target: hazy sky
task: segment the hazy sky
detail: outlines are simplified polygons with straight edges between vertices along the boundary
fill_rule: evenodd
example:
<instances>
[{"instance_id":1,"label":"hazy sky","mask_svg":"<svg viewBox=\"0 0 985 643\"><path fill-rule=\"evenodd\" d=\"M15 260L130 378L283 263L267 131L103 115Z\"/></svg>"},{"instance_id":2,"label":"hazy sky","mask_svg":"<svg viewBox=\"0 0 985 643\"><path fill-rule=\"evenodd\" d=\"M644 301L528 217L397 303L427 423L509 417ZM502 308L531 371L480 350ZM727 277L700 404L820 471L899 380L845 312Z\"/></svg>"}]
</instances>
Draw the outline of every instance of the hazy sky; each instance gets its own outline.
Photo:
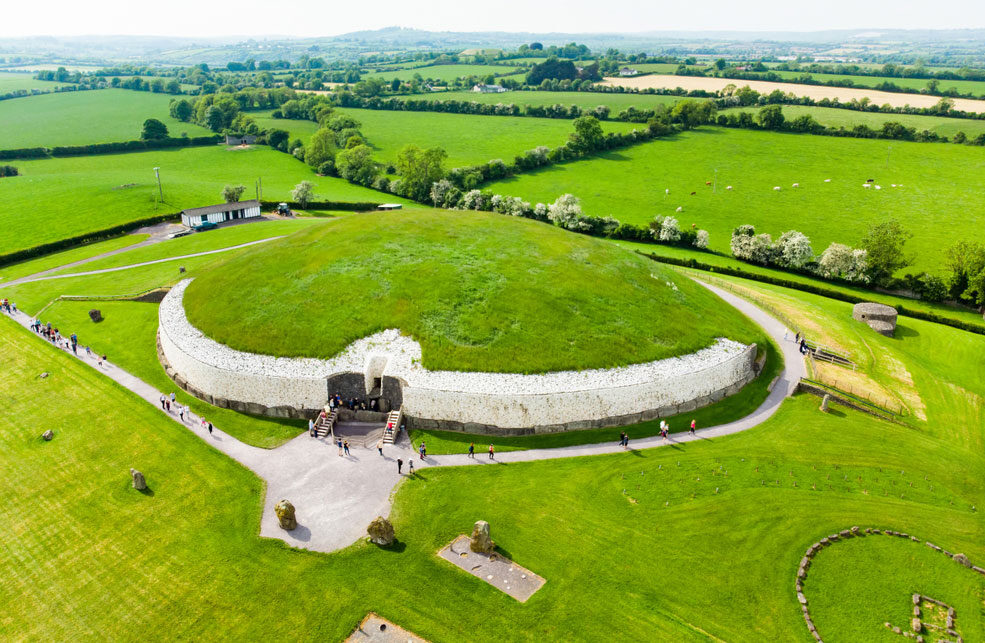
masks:
<instances>
[{"instance_id":1,"label":"hazy sky","mask_svg":"<svg viewBox=\"0 0 985 643\"><path fill-rule=\"evenodd\" d=\"M0 36L118 34L201 36L260 35L320 36L395 25L425 29L465 31L596 32L632 32L662 30L776 30L810 31L837 28L946 28L985 27L985 3L981 0L954 0L936 3L908 0L815 0L809 3L786 0L703 0L699 2L659 2L652 0L623 0L609 4L590 0L546 1L530 0L435 0L412 2L400 0L341 1L337 0L218 0L176 0L152 2L141 0L50 0L39 5L32 2L5 2L0 22Z\"/></svg>"}]
</instances>

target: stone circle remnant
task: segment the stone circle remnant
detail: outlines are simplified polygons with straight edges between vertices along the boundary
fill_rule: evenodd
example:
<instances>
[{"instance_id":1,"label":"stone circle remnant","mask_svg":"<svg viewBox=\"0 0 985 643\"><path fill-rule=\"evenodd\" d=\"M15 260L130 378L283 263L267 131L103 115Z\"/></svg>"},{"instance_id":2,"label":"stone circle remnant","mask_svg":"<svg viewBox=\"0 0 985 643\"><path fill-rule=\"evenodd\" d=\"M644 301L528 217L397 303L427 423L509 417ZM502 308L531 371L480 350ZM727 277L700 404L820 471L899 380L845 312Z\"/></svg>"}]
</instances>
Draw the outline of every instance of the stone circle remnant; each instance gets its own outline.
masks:
<instances>
[{"instance_id":1,"label":"stone circle remnant","mask_svg":"<svg viewBox=\"0 0 985 643\"><path fill-rule=\"evenodd\" d=\"M287 499L283 499L275 505L275 512L278 518L280 527L285 530L290 531L297 527L297 522L295 512L295 507Z\"/></svg>"},{"instance_id":2,"label":"stone circle remnant","mask_svg":"<svg viewBox=\"0 0 985 643\"><path fill-rule=\"evenodd\" d=\"M144 475L139 471L131 467L130 471L132 479L132 487L137 490L143 490L147 489L146 481Z\"/></svg>"},{"instance_id":3,"label":"stone circle remnant","mask_svg":"<svg viewBox=\"0 0 985 643\"><path fill-rule=\"evenodd\" d=\"M103 319L100 309L91 309L88 314L92 321L97 323L102 321Z\"/></svg>"},{"instance_id":4,"label":"stone circle remnant","mask_svg":"<svg viewBox=\"0 0 985 643\"><path fill-rule=\"evenodd\" d=\"M819 407L822 412L828 412L829 408L830 398L830 394L825 394L822 399L821 405Z\"/></svg>"},{"instance_id":5,"label":"stone circle remnant","mask_svg":"<svg viewBox=\"0 0 985 643\"><path fill-rule=\"evenodd\" d=\"M480 520L475 523L470 539L470 549L474 552L486 554L492 554L495 548L495 543L490 536L490 526L485 520Z\"/></svg>"},{"instance_id":6,"label":"stone circle remnant","mask_svg":"<svg viewBox=\"0 0 985 643\"><path fill-rule=\"evenodd\" d=\"M887 337L893 337L896 326L898 313L896 309L891 306L870 302L863 302L854 305L852 315L855 320L863 322L870 326L875 331Z\"/></svg>"},{"instance_id":7,"label":"stone circle remnant","mask_svg":"<svg viewBox=\"0 0 985 643\"><path fill-rule=\"evenodd\" d=\"M394 543L395 537L394 530L392 524L385 518L378 516L369 525L367 529L371 542L381 546L388 546Z\"/></svg>"},{"instance_id":8,"label":"stone circle remnant","mask_svg":"<svg viewBox=\"0 0 985 643\"><path fill-rule=\"evenodd\" d=\"M53 431L50 429L43 432L42 437L45 442L46 441L51 441L53 438Z\"/></svg>"}]
</instances>

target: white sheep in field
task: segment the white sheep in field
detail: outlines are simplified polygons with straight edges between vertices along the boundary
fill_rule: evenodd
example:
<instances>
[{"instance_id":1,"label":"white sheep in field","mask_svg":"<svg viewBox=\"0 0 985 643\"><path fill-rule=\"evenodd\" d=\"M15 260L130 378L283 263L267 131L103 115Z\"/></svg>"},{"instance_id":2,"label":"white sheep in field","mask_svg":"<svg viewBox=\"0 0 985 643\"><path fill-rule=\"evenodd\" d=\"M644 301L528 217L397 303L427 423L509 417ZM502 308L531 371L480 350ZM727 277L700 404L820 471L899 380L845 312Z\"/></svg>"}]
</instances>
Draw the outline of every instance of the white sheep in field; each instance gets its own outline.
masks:
<instances>
[{"instance_id":1,"label":"white sheep in field","mask_svg":"<svg viewBox=\"0 0 985 643\"><path fill-rule=\"evenodd\" d=\"M897 186L897 184L891 184L891 187L896 188Z\"/></svg>"},{"instance_id":2,"label":"white sheep in field","mask_svg":"<svg viewBox=\"0 0 985 643\"><path fill-rule=\"evenodd\" d=\"M863 184L863 188L864 188L868 189L872 187L872 185L868 183L864 183L866 184Z\"/></svg>"},{"instance_id":3,"label":"white sheep in field","mask_svg":"<svg viewBox=\"0 0 985 643\"><path fill-rule=\"evenodd\" d=\"M825 183L830 183L831 181L831 179L829 178L824 180Z\"/></svg>"},{"instance_id":4,"label":"white sheep in field","mask_svg":"<svg viewBox=\"0 0 985 643\"><path fill-rule=\"evenodd\" d=\"M725 189L730 191L733 190L733 186L729 185Z\"/></svg>"},{"instance_id":5,"label":"white sheep in field","mask_svg":"<svg viewBox=\"0 0 985 643\"><path fill-rule=\"evenodd\" d=\"M874 187L876 190L880 190L882 189L880 185L875 185Z\"/></svg>"},{"instance_id":6,"label":"white sheep in field","mask_svg":"<svg viewBox=\"0 0 985 643\"><path fill-rule=\"evenodd\" d=\"M665 189L665 195L669 195L670 194L670 190L669 189Z\"/></svg>"},{"instance_id":7,"label":"white sheep in field","mask_svg":"<svg viewBox=\"0 0 985 643\"><path fill-rule=\"evenodd\" d=\"M678 206L676 209L676 212L679 213L683 212L683 208L682 206Z\"/></svg>"},{"instance_id":8,"label":"white sheep in field","mask_svg":"<svg viewBox=\"0 0 985 643\"><path fill-rule=\"evenodd\" d=\"M799 183L793 183L792 186L794 188L798 188L800 187Z\"/></svg>"},{"instance_id":9,"label":"white sheep in field","mask_svg":"<svg viewBox=\"0 0 985 643\"><path fill-rule=\"evenodd\" d=\"M781 187L779 186L774 186L773 189L775 191L780 191L781 189Z\"/></svg>"}]
</instances>

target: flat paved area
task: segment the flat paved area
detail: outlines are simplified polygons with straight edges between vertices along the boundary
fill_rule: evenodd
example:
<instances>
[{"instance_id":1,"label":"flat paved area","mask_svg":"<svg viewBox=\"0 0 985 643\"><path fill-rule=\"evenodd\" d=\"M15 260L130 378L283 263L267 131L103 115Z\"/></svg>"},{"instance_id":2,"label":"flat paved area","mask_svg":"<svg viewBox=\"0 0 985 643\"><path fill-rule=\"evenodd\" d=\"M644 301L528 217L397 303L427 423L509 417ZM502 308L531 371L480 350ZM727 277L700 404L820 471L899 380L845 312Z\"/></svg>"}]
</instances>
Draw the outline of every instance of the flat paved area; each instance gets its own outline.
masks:
<instances>
[{"instance_id":1,"label":"flat paved area","mask_svg":"<svg viewBox=\"0 0 985 643\"><path fill-rule=\"evenodd\" d=\"M408 460L413 459L418 472L433 466L485 466L505 462L519 462L618 453L624 449L614 442L557 448L506 452L491 460L482 451L472 460L466 454L433 456L420 460L403 433L397 444L385 446L382 457L372 443L369 447L352 445L350 456L339 456L337 447L328 439L312 438L305 432L278 448L269 450L250 446L225 433L217 426L211 435L202 427L199 418L186 412L183 422L173 410L170 414L160 407L161 392L112 363L97 364L95 357L88 358L82 353L77 358L135 393L215 448L249 468L266 481L267 489L260 531L261 536L280 539L295 547L327 552L347 547L366 535L366 527L377 516L389 516L393 490L408 472ZM724 425L699 429L694 437L681 432L665 441L658 436L630 441L633 449L657 448L667 445L714 438L739 432L759 425L775 413L784 399L793 393L799 380L806 375L805 363L796 343L786 338L789 332L781 323L748 301L713 286L702 284L762 327L783 351L785 367L772 391L758 409L744 418ZM298 528L289 532L280 528L273 508L283 498L295 505ZM20 311L11 316L27 328L32 319ZM403 476L397 472L397 458L404 460Z\"/></svg>"}]
</instances>

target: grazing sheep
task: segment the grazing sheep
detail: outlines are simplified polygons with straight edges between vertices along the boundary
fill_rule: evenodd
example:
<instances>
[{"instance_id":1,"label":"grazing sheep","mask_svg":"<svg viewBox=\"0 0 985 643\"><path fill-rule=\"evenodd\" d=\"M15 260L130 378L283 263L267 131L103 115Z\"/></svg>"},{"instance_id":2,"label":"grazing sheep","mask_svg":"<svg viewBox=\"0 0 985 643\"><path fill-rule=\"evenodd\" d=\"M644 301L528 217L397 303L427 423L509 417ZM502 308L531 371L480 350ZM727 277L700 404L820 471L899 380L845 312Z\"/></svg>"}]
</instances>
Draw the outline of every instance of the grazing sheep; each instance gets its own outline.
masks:
<instances>
[{"instance_id":1,"label":"grazing sheep","mask_svg":"<svg viewBox=\"0 0 985 643\"><path fill-rule=\"evenodd\" d=\"M682 206L678 206L676 209L676 212L679 213L683 212L683 208Z\"/></svg>"},{"instance_id":2,"label":"grazing sheep","mask_svg":"<svg viewBox=\"0 0 985 643\"><path fill-rule=\"evenodd\" d=\"M863 183L863 188L867 188L865 189L871 188L871 184L867 183L865 183L864 185Z\"/></svg>"},{"instance_id":3,"label":"grazing sheep","mask_svg":"<svg viewBox=\"0 0 985 643\"><path fill-rule=\"evenodd\" d=\"M668 195L670 194L670 190L669 189L665 189L665 194Z\"/></svg>"},{"instance_id":4,"label":"grazing sheep","mask_svg":"<svg viewBox=\"0 0 985 643\"><path fill-rule=\"evenodd\" d=\"M824 180L825 183L830 183L831 181L831 179L829 178Z\"/></svg>"},{"instance_id":5,"label":"grazing sheep","mask_svg":"<svg viewBox=\"0 0 985 643\"><path fill-rule=\"evenodd\" d=\"M696 193L697 192L693 191L689 194L692 196L696 195Z\"/></svg>"},{"instance_id":6,"label":"grazing sheep","mask_svg":"<svg viewBox=\"0 0 985 643\"><path fill-rule=\"evenodd\" d=\"M729 191L733 190L733 186L730 185L726 187L726 190L730 190Z\"/></svg>"},{"instance_id":7,"label":"grazing sheep","mask_svg":"<svg viewBox=\"0 0 985 643\"><path fill-rule=\"evenodd\" d=\"M866 180L867 183L874 183L874 179L871 178Z\"/></svg>"},{"instance_id":8,"label":"grazing sheep","mask_svg":"<svg viewBox=\"0 0 985 643\"><path fill-rule=\"evenodd\" d=\"M776 186L772 188L774 189L772 190L776 191L780 191L781 189L781 187L780 186Z\"/></svg>"},{"instance_id":9,"label":"grazing sheep","mask_svg":"<svg viewBox=\"0 0 985 643\"><path fill-rule=\"evenodd\" d=\"M799 183L793 183L792 186L794 188L800 188Z\"/></svg>"},{"instance_id":10,"label":"grazing sheep","mask_svg":"<svg viewBox=\"0 0 985 643\"><path fill-rule=\"evenodd\" d=\"M897 184L891 184L891 187L896 188L897 186Z\"/></svg>"},{"instance_id":11,"label":"grazing sheep","mask_svg":"<svg viewBox=\"0 0 985 643\"><path fill-rule=\"evenodd\" d=\"M711 181L706 181L705 185L708 186L712 185L711 184Z\"/></svg>"},{"instance_id":12,"label":"grazing sheep","mask_svg":"<svg viewBox=\"0 0 985 643\"><path fill-rule=\"evenodd\" d=\"M882 189L880 185L875 185L874 187L876 190L880 190Z\"/></svg>"}]
</instances>

